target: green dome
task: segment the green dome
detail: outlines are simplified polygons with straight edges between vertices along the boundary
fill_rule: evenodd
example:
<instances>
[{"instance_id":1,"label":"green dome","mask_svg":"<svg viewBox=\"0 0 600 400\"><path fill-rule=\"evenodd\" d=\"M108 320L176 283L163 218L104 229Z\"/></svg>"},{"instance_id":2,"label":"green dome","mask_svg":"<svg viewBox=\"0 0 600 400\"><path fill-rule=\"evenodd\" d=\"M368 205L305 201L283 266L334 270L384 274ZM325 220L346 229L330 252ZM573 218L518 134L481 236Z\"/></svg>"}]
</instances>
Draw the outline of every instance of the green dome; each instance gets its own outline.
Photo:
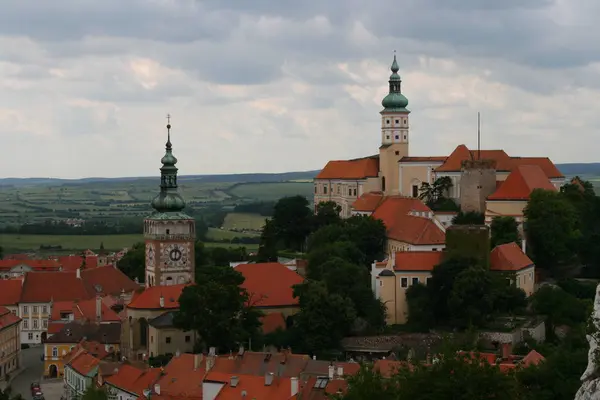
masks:
<instances>
[{"instance_id":1,"label":"green dome","mask_svg":"<svg viewBox=\"0 0 600 400\"><path fill-rule=\"evenodd\" d=\"M388 111L392 111L406 108L408 104L408 100L403 94L399 93L389 93L382 101L382 106Z\"/></svg>"},{"instance_id":2,"label":"green dome","mask_svg":"<svg viewBox=\"0 0 600 400\"><path fill-rule=\"evenodd\" d=\"M178 161L176 157L172 154L170 150L168 151L167 151L165 155L162 157L161 162L164 165L175 165L177 162Z\"/></svg>"},{"instance_id":3,"label":"green dome","mask_svg":"<svg viewBox=\"0 0 600 400\"><path fill-rule=\"evenodd\" d=\"M159 212L176 212L180 211L184 209L186 204L182 197L177 193L161 192L152 200L151 204L154 209Z\"/></svg>"}]
</instances>

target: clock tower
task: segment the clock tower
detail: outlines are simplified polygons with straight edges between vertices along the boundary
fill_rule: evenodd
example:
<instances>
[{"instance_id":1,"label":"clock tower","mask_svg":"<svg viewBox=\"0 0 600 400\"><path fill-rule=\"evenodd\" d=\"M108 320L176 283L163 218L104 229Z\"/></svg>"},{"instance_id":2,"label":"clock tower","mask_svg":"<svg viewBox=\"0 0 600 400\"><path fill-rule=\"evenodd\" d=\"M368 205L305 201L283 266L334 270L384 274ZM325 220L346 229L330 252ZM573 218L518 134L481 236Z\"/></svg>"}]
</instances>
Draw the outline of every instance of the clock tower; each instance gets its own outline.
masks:
<instances>
[{"instance_id":1,"label":"clock tower","mask_svg":"<svg viewBox=\"0 0 600 400\"><path fill-rule=\"evenodd\" d=\"M154 212L144 220L145 256L145 287L180 284L194 282L195 260L194 247L196 234L194 219L183 212L185 201L178 192L176 159L172 153L172 145L170 139L170 117L168 117L167 131L168 135L165 154L161 160L162 165L160 169L161 173L160 192L151 202Z\"/></svg>"}]
</instances>

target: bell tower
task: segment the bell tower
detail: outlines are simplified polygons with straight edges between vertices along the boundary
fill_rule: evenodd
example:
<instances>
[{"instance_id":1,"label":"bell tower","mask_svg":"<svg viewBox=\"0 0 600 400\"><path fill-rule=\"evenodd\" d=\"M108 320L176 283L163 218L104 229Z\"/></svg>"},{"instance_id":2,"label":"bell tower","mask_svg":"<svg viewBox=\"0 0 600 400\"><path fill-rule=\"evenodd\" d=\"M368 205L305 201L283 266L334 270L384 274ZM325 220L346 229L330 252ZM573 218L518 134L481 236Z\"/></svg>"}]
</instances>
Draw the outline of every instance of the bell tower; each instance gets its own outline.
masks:
<instances>
[{"instance_id":1,"label":"bell tower","mask_svg":"<svg viewBox=\"0 0 600 400\"><path fill-rule=\"evenodd\" d=\"M399 169L398 162L401 158L409 155L409 117L410 111L406 108L408 104L408 99L401 93L401 78L398 73L399 69L395 54L391 68L392 73L389 79L389 93L382 101L381 122L380 168L379 175L381 182L381 189L387 195L396 194L400 194L399 181Z\"/></svg>"},{"instance_id":2,"label":"bell tower","mask_svg":"<svg viewBox=\"0 0 600 400\"><path fill-rule=\"evenodd\" d=\"M144 220L144 235L146 246L145 269L145 287L190 283L194 282L195 262L194 244L196 236L194 219L183 212L186 204L184 200L178 192L176 158L172 153L170 116L168 115L166 152L162 159L160 190L159 194L151 202L154 212Z\"/></svg>"}]
</instances>

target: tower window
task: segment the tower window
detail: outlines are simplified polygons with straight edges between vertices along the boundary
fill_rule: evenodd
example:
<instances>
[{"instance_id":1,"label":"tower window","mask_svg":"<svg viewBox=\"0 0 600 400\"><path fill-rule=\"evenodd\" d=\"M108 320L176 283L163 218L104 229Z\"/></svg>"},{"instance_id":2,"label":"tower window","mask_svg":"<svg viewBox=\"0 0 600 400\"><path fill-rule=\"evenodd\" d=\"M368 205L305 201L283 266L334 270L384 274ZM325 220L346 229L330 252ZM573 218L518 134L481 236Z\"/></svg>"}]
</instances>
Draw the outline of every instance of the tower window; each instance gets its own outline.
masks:
<instances>
[{"instance_id":1,"label":"tower window","mask_svg":"<svg viewBox=\"0 0 600 400\"><path fill-rule=\"evenodd\" d=\"M395 139L399 139L399 135L395 135Z\"/></svg>"},{"instance_id":2,"label":"tower window","mask_svg":"<svg viewBox=\"0 0 600 400\"><path fill-rule=\"evenodd\" d=\"M166 233L167 235L170 234L170 229L166 229Z\"/></svg>"},{"instance_id":3,"label":"tower window","mask_svg":"<svg viewBox=\"0 0 600 400\"><path fill-rule=\"evenodd\" d=\"M395 119L395 123L398 124L399 122L398 118L396 121Z\"/></svg>"},{"instance_id":4,"label":"tower window","mask_svg":"<svg viewBox=\"0 0 600 400\"><path fill-rule=\"evenodd\" d=\"M386 124L389 124L390 122L389 118L387 121L386 119Z\"/></svg>"},{"instance_id":5,"label":"tower window","mask_svg":"<svg viewBox=\"0 0 600 400\"><path fill-rule=\"evenodd\" d=\"M406 134L405 136L404 134L404 140L408 139L407 138Z\"/></svg>"},{"instance_id":6,"label":"tower window","mask_svg":"<svg viewBox=\"0 0 600 400\"><path fill-rule=\"evenodd\" d=\"M399 155L399 151L395 151L395 155Z\"/></svg>"},{"instance_id":7,"label":"tower window","mask_svg":"<svg viewBox=\"0 0 600 400\"><path fill-rule=\"evenodd\" d=\"M390 136L388 135L386 135L386 139L389 140L390 138Z\"/></svg>"},{"instance_id":8,"label":"tower window","mask_svg":"<svg viewBox=\"0 0 600 400\"><path fill-rule=\"evenodd\" d=\"M407 119L404 119L404 124L407 124Z\"/></svg>"}]
</instances>

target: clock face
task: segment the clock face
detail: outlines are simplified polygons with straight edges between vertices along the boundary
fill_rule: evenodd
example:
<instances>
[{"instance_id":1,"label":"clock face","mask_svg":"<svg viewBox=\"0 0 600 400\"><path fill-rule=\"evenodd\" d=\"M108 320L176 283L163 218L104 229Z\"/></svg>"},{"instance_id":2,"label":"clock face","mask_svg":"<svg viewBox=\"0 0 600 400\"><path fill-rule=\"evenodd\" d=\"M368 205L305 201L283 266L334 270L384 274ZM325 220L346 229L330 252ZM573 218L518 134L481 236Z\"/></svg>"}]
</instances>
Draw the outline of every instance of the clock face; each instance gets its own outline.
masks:
<instances>
[{"instance_id":1,"label":"clock face","mask_svg":"<svg viewBox=\"0 0 600 400\"><path fill-rule=\"evenodd\" d=\"M146 255L147 265L152 265L154 262L154 247L151 243L147 243L146 246Z\"/></svg>"},{"instance_id":2,"label":"clock face","mask_svg":"<svg viewBox=\"0 0 600 400\"><path fill-rule=\"evenodd\" d=\"M175 267L179 267L187 264L188 258L187 249L183 245L177 244L170 244L165 246L163 250L163 259L165 264Z\"/></svg>"}]
</instances>

